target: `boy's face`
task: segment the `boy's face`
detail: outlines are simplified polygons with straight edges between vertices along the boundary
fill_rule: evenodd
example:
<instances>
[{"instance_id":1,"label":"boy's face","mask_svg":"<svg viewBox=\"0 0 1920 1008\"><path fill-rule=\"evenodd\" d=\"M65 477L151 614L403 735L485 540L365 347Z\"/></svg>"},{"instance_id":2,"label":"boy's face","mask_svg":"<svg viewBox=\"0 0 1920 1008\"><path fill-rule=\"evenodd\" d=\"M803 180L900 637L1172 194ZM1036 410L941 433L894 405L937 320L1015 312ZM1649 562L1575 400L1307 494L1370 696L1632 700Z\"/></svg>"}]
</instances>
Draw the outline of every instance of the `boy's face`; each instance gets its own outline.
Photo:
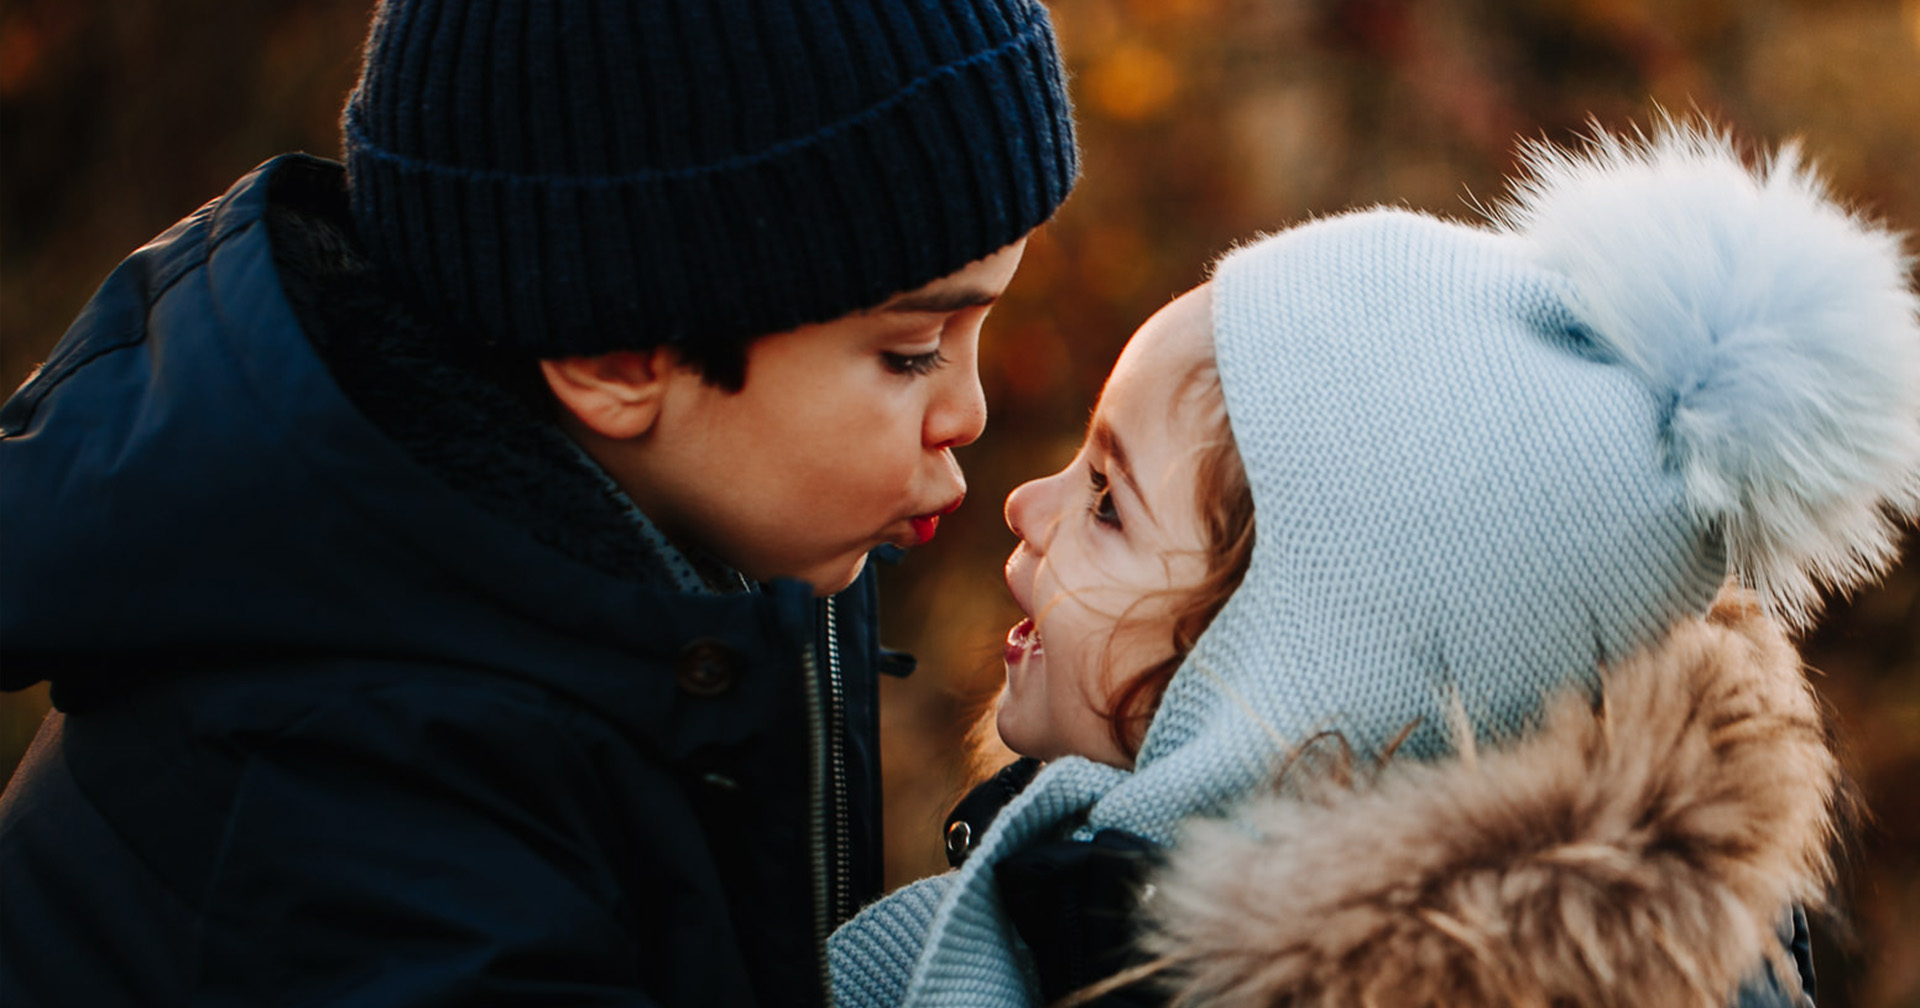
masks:
<instances>
[{"instance_id":1,"label":"boy's face","mask_svg":"<svg viewBox=\"0 0 1920 1008\"><path fill-rule=\"evenodd\" d=\"M689 368L674 368L663 380L655 423L645 435L597 455L631 498L667 535L706 551L755 580L789 577L808 581L820 595L841 590L859 575L868 551L882 543L915 546L933 537L938 517L959 506L966 484L951 450L977 439L987 416L978 374L979 336L988 309L1010 282L1024 250L1024 238L949 275L870 309L759 339L748 348L744 384L737 393L715 388Z\"/></svg>"},{"instance_id":2,"label":"boy's face","mask_svg":"<svg viewBox=\"0 0 1920 1008\"><path fill-rule=\"evenodd\" d=\"M1133 762L1113 739L1106 714L1116 688L1127 678L1173 656L1172 627L1177 604L1203 580L1207 569L1206 538L1195 489L1204 440L1218 435L1218 393L1203 401L1191 376L1211 357L1210 288L1203 286L1165 306L1134 335L1110 374L1081 451L1063 471L1016 488L1006 503L1007 524L1021 540L1005 566L1009 591L1028 617L1009 632L1006 650L1007 679L997 713L997 729L1015 752L1048 760L1072 754L1126 768Z\"/></svg>"}]
</instances>

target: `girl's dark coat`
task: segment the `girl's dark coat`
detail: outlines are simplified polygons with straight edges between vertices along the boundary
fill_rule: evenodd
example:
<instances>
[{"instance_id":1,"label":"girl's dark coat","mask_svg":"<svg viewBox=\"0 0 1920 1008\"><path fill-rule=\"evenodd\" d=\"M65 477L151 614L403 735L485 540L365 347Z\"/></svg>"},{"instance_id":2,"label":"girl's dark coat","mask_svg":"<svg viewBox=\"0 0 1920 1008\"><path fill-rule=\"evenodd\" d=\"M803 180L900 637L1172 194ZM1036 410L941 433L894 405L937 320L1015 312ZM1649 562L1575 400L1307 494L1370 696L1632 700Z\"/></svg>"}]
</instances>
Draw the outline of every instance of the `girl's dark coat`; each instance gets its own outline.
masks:
<instances>
[{"instance_id":1,"label":"girl's dark coat","mask_svg":"<svg viewBox=\"0 0 1920 1008\"><path fill-rule=\"evenodd\" d=\"M57 706L0 805L0 1004L819 1004L821 937L878 886L875 644L870 577L825 607L797 582L739 594L680 594L618 498L485 354L424 326L380 291L349 235L339 166L297 156L273 160L132 256L110 277L40 371L0 411L0 501L9 527L0 581L0 682L12 690L48 680ZM821 730L841 734L844 763L814 764L808 694L822 700ZM815 768L845 800L811 789Z\"/></svg>"}]
</instances>

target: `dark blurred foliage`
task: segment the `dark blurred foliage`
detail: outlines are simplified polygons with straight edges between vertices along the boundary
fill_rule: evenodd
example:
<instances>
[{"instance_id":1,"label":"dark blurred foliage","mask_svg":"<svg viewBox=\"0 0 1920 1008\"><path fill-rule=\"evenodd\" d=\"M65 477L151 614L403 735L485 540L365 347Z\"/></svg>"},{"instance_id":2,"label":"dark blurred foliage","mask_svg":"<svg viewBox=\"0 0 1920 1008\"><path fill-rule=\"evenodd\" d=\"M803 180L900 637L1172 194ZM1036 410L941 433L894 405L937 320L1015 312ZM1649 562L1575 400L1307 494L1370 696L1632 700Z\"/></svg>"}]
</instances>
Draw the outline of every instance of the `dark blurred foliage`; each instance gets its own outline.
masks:
<instances>
[{"instance_id":1,"label":"dark blurred foliage","mask_svg":"<svg viewBox=\"0 0 1920 1008\"><path fill-rule=\"evenodd\" d=\"M999 502L1018 481L1051 471L1070 455L1105 373L1128 333L1168 298L1203 279L1208 261L1239 239L1311 215L1382 201L1470 218L1474 202L1498 197L1519 136L1572 142L1591 120L1617 129L1648 122L1654 106L1704 114L1765 142L1799 136L1840 192L1867 214L1920 231L1920 0L1053 0L1081 121L1086 177L1071 202L1031 244L1022 272L990 323L982 370L994 416L985 440L965 451L972 503L944 525L941 537L889 576L890 639L920 655L922 672L886 691L890 874L897 883L941 868L936 823L972 772L961 737L998 686L1000 637L1016 618L999 571L1012 540L999 521ZM223 189L232 178L282 149L338 154L337 108L352 82L369 0L4 0L0 10L0 379L10 388L42 357L94 286L123 254ZM1822 927L1822 1005L1920 1006L1920 609L1920 546L1907 560L1881 587L1835 604L1804 646L1870 815L1849 849L1840 921ZM0 697L0 765L12 765L45 707L44 691ZM4 523L0 538L34 534Z\"/></svg>"}]
</instances>

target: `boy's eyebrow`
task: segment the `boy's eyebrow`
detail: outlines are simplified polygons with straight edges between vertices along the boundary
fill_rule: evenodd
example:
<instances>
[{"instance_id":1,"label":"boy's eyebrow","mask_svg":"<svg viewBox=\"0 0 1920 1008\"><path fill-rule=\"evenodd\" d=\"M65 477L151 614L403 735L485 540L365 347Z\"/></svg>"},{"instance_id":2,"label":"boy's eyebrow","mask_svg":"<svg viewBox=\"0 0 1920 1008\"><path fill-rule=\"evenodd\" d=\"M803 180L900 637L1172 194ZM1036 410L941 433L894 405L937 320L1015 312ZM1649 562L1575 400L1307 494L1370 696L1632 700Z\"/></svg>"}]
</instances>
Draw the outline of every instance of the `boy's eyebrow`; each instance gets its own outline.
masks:
<instances>
[{"instance_id":1,"label":"boy's eyebrow","mask_svg":"<svg viewBox=\"0 0 1920 1008\"><path fill-rule=\"evenodd\" d=\"M1098 450L1111 459L1111 467L1128 486L1150 519L1154 520L1149 503L1133 476L1126 451L1117 434L1103 418L1095 421L1089 437Z\"/></svg>"},{"instance_id":2,"label":"boy's eyebrow","mask_svg":"<svg viewBox=\"0 0 1920 1008\"><path fill-rule=\"evenodd\" d=\"M958 288L923 290L903 293L870 310L874 312L945 314L993 304L998 300L999 293L978 287L958 287Z\"/></svg>"}]
</instances>

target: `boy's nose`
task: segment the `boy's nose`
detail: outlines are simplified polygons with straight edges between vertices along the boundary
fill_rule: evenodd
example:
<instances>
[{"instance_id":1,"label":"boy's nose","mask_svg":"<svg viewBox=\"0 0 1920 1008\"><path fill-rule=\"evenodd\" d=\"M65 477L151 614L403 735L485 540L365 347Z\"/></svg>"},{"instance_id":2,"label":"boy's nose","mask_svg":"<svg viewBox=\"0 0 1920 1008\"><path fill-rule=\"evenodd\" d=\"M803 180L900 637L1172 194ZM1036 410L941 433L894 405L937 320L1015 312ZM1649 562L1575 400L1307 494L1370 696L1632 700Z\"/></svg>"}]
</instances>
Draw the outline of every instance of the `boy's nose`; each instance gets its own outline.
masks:
<instances>
[{"instance_id":1,"label":"boy's nose","mask_svg":"<svg viewBox=\"0 0 1920 1008\"><path fill-rule=\"evenodd\" d=\"M930 408L925 421L924 440L930 449L943 449L964 446L976 440L983 431L987 415L984 393L979 377L976 358L952 369L953 373Z\"/></svg>"}]
</instances>

